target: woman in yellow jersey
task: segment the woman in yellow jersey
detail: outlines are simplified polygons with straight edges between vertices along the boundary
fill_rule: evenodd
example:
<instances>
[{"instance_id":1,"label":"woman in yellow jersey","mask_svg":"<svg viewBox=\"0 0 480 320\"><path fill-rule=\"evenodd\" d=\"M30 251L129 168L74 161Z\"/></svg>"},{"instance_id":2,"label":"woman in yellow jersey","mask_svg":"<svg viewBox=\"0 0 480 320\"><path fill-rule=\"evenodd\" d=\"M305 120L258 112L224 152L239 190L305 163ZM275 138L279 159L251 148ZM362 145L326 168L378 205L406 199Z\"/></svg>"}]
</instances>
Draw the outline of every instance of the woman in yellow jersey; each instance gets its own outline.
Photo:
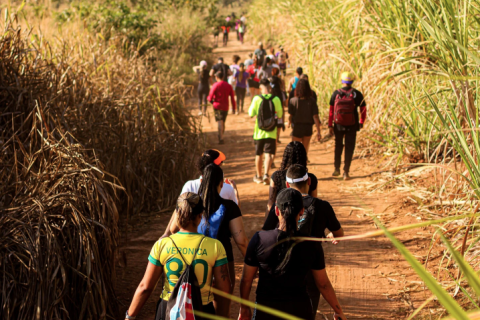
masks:
<instances>
[{"instance_id":1,"label":"woman in yellow jersey","mask_svg":"<svg viewBox=\"0 0 480 320\"><path fill-rule=\"evenodd\" d=\"M203 306L203 312L228 317L228 308L229 304L227 300L217 299L216 311L213 304L214 297L210 289L212 282L212 276L216 277L213 287L224 292L229 293L231 285L228 270L228 261L224 247L219 240L209 238L196 232L202 218L204 207L201 198L196 194L188 192L181 195L177 201L177 223L180 231L173 235L158 240L154 245L148 258L149 262L144 277L138 287L126 315L126 319L135 319L137 315L151 294L161 276L165 274L166 278L160 300L157 306L156 320L164 320L167 303L178 279L185 269L185 263L194 264L195 272L201 290Z\"/></svg>"}]
</instances>

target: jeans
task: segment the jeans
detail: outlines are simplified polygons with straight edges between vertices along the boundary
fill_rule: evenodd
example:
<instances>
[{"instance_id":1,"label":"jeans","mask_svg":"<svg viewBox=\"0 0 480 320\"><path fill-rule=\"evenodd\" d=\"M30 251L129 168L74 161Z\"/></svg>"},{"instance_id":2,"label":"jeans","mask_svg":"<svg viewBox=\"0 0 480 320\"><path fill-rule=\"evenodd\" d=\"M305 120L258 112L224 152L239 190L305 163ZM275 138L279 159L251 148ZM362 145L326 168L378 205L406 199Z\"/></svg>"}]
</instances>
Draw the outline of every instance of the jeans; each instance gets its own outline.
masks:
<instances>
[{"instance_id":1,"label":"jeans","mask_svg":"<svg viewBox=\"0 0 480 320\"><path fill-rule=\"evenodd\" d=\"M341 158L343 151L344 146L345 148L345 158L344 171L349 174L350 167L352 160L355 148L357 131L354 129L347 131L342 131L338 130L336 125L334 123L335 145L335 168L339 171L341 164ZM345 146L344 143L344 138L345 140Z\"/></svg>"},{"instance_id":2,"label":"jeans","mask_svg":"<svg viewBox=\"0 0 480 320\"><path fill-rule=\"evenodd\" d=\"M237 86L235 90L237 101L237 109L239 112L243 112L244 102L246 92L246 88L241 88Z\"/></svg>"}]
</instances>

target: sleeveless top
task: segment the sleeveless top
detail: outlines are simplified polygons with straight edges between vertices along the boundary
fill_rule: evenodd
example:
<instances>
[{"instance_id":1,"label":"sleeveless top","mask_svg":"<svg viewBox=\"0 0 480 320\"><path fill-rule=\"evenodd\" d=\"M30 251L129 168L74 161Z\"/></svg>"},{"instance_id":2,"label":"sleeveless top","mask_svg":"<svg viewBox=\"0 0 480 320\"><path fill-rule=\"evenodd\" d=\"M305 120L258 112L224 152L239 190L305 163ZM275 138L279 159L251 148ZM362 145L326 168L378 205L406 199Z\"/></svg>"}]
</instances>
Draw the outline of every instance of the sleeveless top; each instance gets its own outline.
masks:
<instances>
[{"instance_id":1,"label":"sleeveless top","mask_svg":"<svg viewBox=\"0 0 480 320\"><path fill-rule=\"evenodd\" d=\"M293 84L292 85L292 89L295 89L297 84L299 80L299 78L295 76L295 80Z\"/></svg>"}]
</instances>

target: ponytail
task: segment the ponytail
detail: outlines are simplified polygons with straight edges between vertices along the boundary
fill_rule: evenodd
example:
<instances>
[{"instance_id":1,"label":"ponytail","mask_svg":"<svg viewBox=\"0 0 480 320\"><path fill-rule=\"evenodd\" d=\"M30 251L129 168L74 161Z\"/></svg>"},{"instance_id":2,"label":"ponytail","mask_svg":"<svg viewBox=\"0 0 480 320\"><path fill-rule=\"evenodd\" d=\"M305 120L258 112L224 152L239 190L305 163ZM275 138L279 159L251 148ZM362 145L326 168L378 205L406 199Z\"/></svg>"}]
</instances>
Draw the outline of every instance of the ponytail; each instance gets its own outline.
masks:
<instances>
[{"instance_id":1,"label":"ponytail","mask_svg":"<svg viewBox=\"0 0 480 320\"><path fill-rule=\"evenodd\" d=\"M284 274L287 270L287 266L290 260L292 250L295 244L295 241L289 239L295 236L297 229L297 220L298 212L295 211L294 207L290 203L281 213L284 219L285 226L286 228L286 232L279 232L277 239L277 243L282 242L275 247L274 255L278 258L274 259L279 263L272 268L274 276L280 276Z\"/></svg>"},{"instance_id":2,"label":"ponytail","mask_svg":"<svg viewBox=\"0 0 480 320\"><path fill-rule=\"evenodd\" d=\"M199 195L191 192L187 192L182 194L181 194L177 200L176 210L177 214L177 225L180 227L185 228L193 221L195 221L196 217L204 211L203 204Z\"/></svg>"},{"instance_id":3,"label":"ponytail","mask_svg":"<svg viewBox=\"0 0 480 320\"><path fill-rule=\"evenodd\" d=\"M210 216L218 209L218 202L219 194L217 189L219 185L223 180L223 170L218 166L214 164L210 164L205 167L203 172L202 181L198 192L203 199L203 205L205 209L204 215L207 221Z\"/></svg>"}]
</instances>

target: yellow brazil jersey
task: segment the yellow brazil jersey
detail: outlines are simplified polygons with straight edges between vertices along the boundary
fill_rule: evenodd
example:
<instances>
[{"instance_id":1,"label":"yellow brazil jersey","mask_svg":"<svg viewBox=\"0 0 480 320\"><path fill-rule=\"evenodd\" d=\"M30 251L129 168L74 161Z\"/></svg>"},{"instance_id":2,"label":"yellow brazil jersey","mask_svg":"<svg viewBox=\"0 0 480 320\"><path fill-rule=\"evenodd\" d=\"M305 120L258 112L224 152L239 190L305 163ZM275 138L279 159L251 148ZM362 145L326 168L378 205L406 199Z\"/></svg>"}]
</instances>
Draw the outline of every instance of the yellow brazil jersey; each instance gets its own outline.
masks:
<instances>
[{"instance_id":1,"label":"yellow brazil jersey","mask_svg":"<svg viewBox=\"0 0 480 320\"><path fill-rule=\"evenodd\" d=\"M171 236L158 240L154 245L149 256L149 261L153 264L164 268L164 273L167 278L161 296L163 299L168 301L178 279L185 269L185 262L191 264L193 259L193 264L196 276L199 283L202 295L202 301L204 305L213 301L213 295L210 291L212 279L213 268L228 263L225 250L221 242L215 239L209 238L197 233L179 232ZM205 238L200 247L199 245L203 238Z\"/></svg>"}]
</instances>

